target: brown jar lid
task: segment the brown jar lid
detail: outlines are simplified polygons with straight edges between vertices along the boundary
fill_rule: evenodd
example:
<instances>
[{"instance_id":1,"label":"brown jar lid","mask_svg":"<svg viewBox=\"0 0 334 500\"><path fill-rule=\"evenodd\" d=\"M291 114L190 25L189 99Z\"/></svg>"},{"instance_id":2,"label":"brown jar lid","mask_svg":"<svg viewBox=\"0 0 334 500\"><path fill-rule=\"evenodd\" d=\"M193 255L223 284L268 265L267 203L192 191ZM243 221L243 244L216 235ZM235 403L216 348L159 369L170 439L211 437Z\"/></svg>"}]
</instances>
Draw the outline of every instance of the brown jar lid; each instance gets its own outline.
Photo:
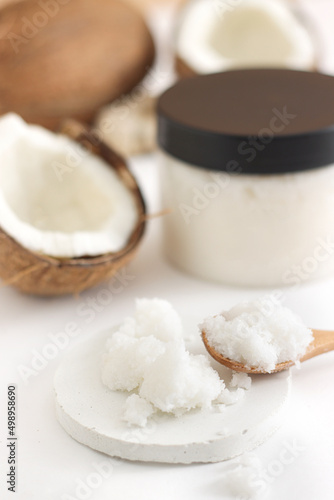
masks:
<instances>
[{"instance_id":1,"label":"brown jar lid","mask_svg":"<svg viewBox=\"0 0 334 500\"><path fill-rule=\"evenodd\" d=\"M279 69L252 69L197 76L180 81L161 96L158 103L158 141L161 148L171 155L187 163L213 170L236 172L246 174L272 174L301 171L320 167L334 163L334 77L317 73Z\"/></svg>"}]
</instances>

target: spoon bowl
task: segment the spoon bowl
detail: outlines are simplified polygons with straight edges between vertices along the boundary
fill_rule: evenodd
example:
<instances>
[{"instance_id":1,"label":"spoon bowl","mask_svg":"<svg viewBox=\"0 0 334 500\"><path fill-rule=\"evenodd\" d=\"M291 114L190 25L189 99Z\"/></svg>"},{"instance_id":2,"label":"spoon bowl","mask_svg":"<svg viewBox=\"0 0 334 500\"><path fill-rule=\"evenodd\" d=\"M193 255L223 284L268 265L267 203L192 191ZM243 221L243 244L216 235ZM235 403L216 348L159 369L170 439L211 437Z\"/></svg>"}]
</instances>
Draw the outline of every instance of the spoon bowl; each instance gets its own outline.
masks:
<instances>
[{"instance_id":1,"label":"spoon bowl","mask_svg":"<svg viewBox=\"0 0 334 500\"><path fill-rule=\"evenodd\" d=\"M255 367L249 367L242 363L225 357L209 344L205 331L202 331L202 338L206 349L211 356L218 362L237 372L242 372L250 374L261 374L276 373L287 369L296 363L293 361L288 361L277 364L273 370L269 372ZM299 359L300 363L305 361L321 354L334 350L334 331L329 331L313 330L314 341L308 346L306 353Z\"/></svg>"}]
</instances>

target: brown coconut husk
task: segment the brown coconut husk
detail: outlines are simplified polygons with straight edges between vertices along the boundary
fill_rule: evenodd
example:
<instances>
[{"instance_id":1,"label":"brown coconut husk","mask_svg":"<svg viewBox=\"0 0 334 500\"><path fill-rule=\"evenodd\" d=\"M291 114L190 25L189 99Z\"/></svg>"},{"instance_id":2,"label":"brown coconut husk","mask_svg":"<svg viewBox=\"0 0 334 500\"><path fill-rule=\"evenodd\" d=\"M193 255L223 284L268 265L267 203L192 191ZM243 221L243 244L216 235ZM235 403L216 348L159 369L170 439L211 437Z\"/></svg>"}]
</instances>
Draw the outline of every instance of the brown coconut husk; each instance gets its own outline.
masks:
<instances>
[{"instance_id":1,"label":"brown coconut husk","mask_svg":"<svg viewBox=\"0 0 334 500\"><path fill-rule=\"evenodd\" d=\"M121 0L132 5L145 13L149 12L154 9L168 6L170 8L175 8L182 5L189 0Z\"/></svg>"},{"instance_id":2,"label":"brown coconut husk","mask_svg":"<svg viewBox=\"0 0 334 500\"><path fill-rule=\"evenodd\" d=\"M55 2L48 4L39 0L25 0L16 2L12 1L0 7L0 115L12 111L23 117L25 121L56 130L64 119L69 117L90 123L99 109L106 104L131 91L143 79L153 62L155 54L153 39L141 13L134 7L124 2L116 0L71 0L67 3Z\"/></svg>"},{"instance_id":3,"label":"brown coconut husk","mask_svg":"<svg viewBox=\"0 0 334 500\"><path fill-rule=\"evenodd\" d=\"M196 76L199 74L194 70L178 56L175 56L175 70L178 76L182 79L182 78L186 78Z\"/></svg>"},{"instance_id":4,"label":"brown coconut husk","mask_svg":"<svg viewBox=\"0 0 334 500\"><path fill-rule=\"evenodd\" d=\"M122 267L126 266L134 257L144 233L146 222L146 212L145 203L135 179L129 170L124 160L119 155L81 124L72 120L65 123L62 131L67 135L103 159L111 168L115 170L126 186L133 194L138 210L138 222L131 235L125 247L120 251L94 257L85 256L78 258L56 258L32 252L10 237L0 227L0 277L5 285L12 285L21 291L30 294L45 296L52 296L68 294L76 294L86 289L94 286L110 278Z\"/></svg>"},{"instance_id":5,"label":"brown coconut husk","mask_svg":"<svg viewBox=\"0 0 334 500\"><path fill-rule=\"evenodd\" d=\"M174 65L176 73L180 79L188 78L191 77L198 76L201 74L199 73L198 73L194 70L181 59L180 57L176 56ZM308 70L310 71L319 72L318 62L315 62L313 66Z\"/></svg>"}]
</instances>

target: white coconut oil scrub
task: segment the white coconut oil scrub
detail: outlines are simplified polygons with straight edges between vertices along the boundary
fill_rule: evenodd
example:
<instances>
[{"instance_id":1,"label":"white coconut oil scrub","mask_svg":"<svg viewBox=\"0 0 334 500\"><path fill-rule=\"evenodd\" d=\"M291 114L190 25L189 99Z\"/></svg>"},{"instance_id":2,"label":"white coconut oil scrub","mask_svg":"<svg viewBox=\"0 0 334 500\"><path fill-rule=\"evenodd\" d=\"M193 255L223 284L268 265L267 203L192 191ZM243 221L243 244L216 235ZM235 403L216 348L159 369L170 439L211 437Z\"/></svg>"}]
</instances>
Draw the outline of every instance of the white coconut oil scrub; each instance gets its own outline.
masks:
<instances>
[{"instance_id":1,"label":"white coconut oil scrub","mask_svg":"<svg viewBox=\"0 0 334 500\"><path fill-rule=\"evenodd\" d=\"M84 256L96 256L110 252L117 252L125 246L138 221L138 213L134 197L117 175L101 158L88 152L66 136L55 134L41 127L27 124L18 116L11 113L0 118L0 227L10 236L28 250L53 257L70 258Z\"/></svg>"},{"instance_id":2,"label":"white coconut oil scrub","mask_svg":"<svg viewBox=\"0 0 334 500\"><path fill-rule=\"evenodd\" d=\"M172 213L164 218L164 247L168 260L181 269L198 277L238 286L264 286L299 285L305 281L328 276L334 271L334 79L326 75L291 70L253 69L198 76L181 81L162 95L158 103L159 126L158 140L161 150L163 207L171 209Z\"/></svg>"},{"instance_id":3,"label":"white coconut oil scrub","mask_svg":"<svg viewBox=\"0 0 334 500\"><path fill-rule=\"evenodd\" d=\"M66 432L79 442L108 455L133 460L175 463L215 462L232 458L252 449L264 442L280 426L288 397L291 379L288 371L276 375L251 378L245 374L238 374L216 363L206 352L195 323L186 329L171 304L161 299L139 299L134 314L106 331L95 333L71 348L57 370L54 381L57 417Z\"/></svg>"},{"instance_id":4,"label":"white coconut oil scrub","mask_svg":"<svg viewBox=\"0 0 334 500\"><path fill-rule=\"evenodd\" d=\"M216 371L212 369L206 356L190 354L187 350L183 338L183 330L181 320L176 312L168 302L158 299L141 299L136 302L135 316L126 318L117 331L113 333L107 343L107 351L103 357L102 381L111 390L131 391L136 390L137 394L130 395L126 402L124 418L127 422L141 426L145 426L148 418L157 410L177 416L194 408L209 408L220 396L226 388Z\"/></svg>"},{"instance_id":5,"label":"white coconut oil scrub","mask_svg":"<svg viewBox=\"0 0 334 500\"><path fill-rule=\"evenodd\" d=\"M251 302L245 302L235 306L231 309L215 316L206 318L199 328L205 333L208 344L225 357L231 360L240 362L248 368L254 368L268 373L272 372L277 364L288 361L292 361L298 364L298 360L305 354L307 348L313 340L312 330L306 327L300 318L289 309L278 304L274 305L268 309L268 302L264 299ZM236 383L243 385L236 377Z\"/></svg>"}]
</instances>

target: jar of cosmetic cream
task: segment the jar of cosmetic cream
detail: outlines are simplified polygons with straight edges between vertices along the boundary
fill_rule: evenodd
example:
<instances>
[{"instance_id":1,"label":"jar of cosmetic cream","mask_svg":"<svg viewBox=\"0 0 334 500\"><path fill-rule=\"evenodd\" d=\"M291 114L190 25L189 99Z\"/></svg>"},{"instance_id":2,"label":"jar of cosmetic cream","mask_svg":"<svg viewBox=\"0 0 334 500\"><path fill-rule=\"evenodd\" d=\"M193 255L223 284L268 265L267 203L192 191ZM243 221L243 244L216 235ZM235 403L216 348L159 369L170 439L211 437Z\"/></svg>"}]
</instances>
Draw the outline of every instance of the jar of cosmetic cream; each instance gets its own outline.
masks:
<instances>
[{"instance_id":1,"label":"jar of cosmetic cream","mask_svg":"<svg viewBox=\"0 0 334 500\"><path fill-rule=\"evenodd\" d=\"M334 271L334 78L326 75L299 71L272 69L254 69L199 76L181 81L161 95L158 106L158 140L162 153L162 186L164 208L172 208L172 213L164 217L164 245L169 260L181 269L204 279L242 286L298 286L307 280L327 276Z\"/></svg>"}]
</instances>

